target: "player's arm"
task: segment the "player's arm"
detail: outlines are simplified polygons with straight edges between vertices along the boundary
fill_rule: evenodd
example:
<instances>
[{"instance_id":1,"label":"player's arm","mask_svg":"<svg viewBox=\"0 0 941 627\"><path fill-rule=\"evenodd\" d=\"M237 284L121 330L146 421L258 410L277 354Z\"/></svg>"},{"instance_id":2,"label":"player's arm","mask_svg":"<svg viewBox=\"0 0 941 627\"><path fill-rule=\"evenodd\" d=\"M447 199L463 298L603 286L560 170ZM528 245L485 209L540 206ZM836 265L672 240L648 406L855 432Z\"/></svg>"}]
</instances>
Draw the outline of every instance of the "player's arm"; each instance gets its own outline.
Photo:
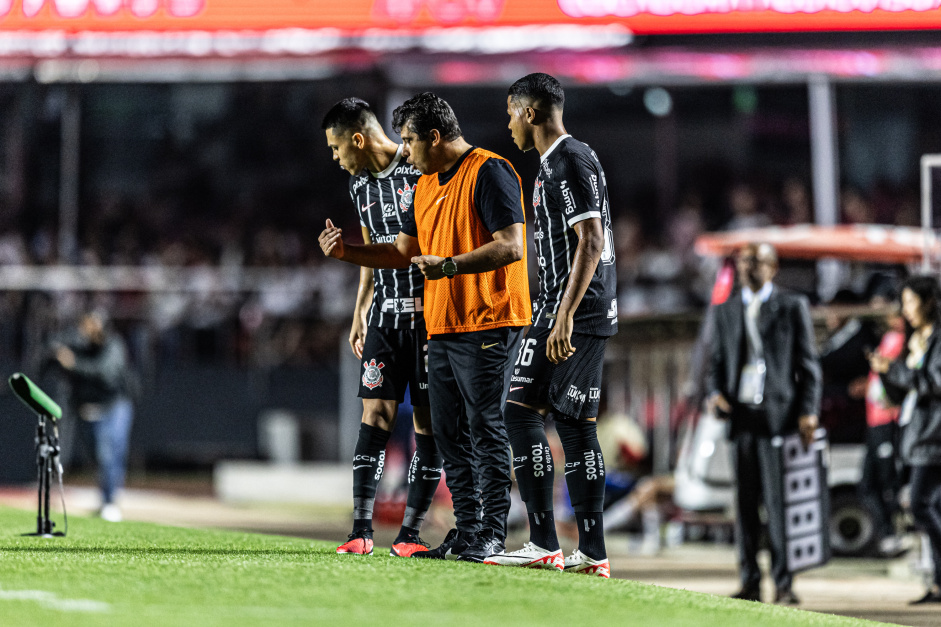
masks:
<instances>
[{"instance_id":1,"label":"player's arm","mask_svg":"<svg viewBox=\"0 0 941 627\"><path fill-rule=\"evenodd\" d=\"M374 290L373 269L361 266L359 284L357 294L349 342L356 357L361 359L367 330L367 316L373 297ZM363 242L372 243L368 228L362 227Z\"/></svg>"},{"instance_id":2,"label":"player's arm","mask_svg":"<svg viewBox=\"0 0 941 627\"><path fill-rule=\"evenodd\" d=\"M325 228L319 237L320 246L325 255L357 265L369 268L396 269L406 268L410 265L412 257L420 254L420 249L417 238L403 232L399 233L394 243L383 243L359 245L345 244L342 239L342 230L334 226L331 220L327 219Z\"/></svg>"},{"instance_id":3,"label":"player's arm","mask_svg":"<svg viewBox=\"0 0 941 627\"><path fill-rule=\"evenodd\" d=\"M571 272L557 312L556 321L547 340L547 357L553 363L563 362L574 353L576 348L570 343L574 325L574 315L592 279L600 261L605 241L601 218L589 218L575 223L573 227L579 239L573 259Z\"/></svg>"},{"instance_id":4,"label":"player's arm","mask_svg":"<svg viewBox=\"0 0 941 627\"><path fill-rule=\"evenodd\" d=\"M493 237L493 241L487 243L474 250L453 257L456 267L456 274L474 274L492 271L523 259L525 251L525 222L522 206L522 194L518 176L509 163L501 159L490 159L479 170L474 195L475 206L482 221ZM430 281L445 278L442 268L445 258L433 255L423 255L412 260Z\"/></svg>"}]
</instances>

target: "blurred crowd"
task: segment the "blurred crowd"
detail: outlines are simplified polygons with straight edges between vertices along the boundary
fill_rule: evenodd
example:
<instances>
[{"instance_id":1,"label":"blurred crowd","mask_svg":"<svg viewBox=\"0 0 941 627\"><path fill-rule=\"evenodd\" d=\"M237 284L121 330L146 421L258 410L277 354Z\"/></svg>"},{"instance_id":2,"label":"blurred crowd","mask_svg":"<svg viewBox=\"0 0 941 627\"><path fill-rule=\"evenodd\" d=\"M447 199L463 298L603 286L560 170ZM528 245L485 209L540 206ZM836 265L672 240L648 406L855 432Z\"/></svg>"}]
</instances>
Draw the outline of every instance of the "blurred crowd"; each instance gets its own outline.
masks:
<instances>
[{"instance_id":1,"label":"blurred crowd","mask_svg":"<svg viewBox=\"0 0 941 627\"><path fill-rule=\"evenodd\" d=\"M345 218L346 238L357 238L359 230L350 208L334 197L328 207L296 207L289 221L246 207L235 207L225 215L194 211L156 199L109 198L83 209L76 259L80 265L182 268L197 270L184 291L44 294L9 292L0 293L1 330L17 355L29 357L30 336L44 336L89 306L106 308L129 339L133 352L151 362L167 359L260 366L334 364L355 298L357 275L348 265L328 262L316 242L325 216ZM812 202L807 182L796 177L773 183L736 181L714 199L693 190L687 192L666 219L629 207L615 208L613 230L618 269L620 315L649 315L700 311L709 298L719 259L701 257L694 252L695 238L705 231L812 222ZM912 225L918 220L916 192L879 186L871 190L844 188L840 201L843 222ZM32 230L0 222L0 266L60 264L58 233L52 223L37 224ZM220 271L237 271L246 267L276 271L277 278L250 290L234 292L220 284Z\"/></svg>"}]
</instances>

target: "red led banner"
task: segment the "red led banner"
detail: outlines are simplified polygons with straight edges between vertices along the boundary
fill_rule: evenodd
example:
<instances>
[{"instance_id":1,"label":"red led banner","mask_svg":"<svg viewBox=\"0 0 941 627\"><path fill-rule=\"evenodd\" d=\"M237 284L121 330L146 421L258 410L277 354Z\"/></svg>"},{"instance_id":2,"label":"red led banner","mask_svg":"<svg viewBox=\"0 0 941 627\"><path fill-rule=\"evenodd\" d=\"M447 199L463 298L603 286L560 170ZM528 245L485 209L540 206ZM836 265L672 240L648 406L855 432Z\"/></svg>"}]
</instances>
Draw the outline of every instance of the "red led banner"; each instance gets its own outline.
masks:
<instances>
[{"instance_id":1,"label":"red led banner","mask_svg":"<svg viewBox=\"0 0 941 627\"><path fill-rule=\"evenodd\" d=\"M941 27L941 0L0 0L0 30L81 32L176 31L260 31L276 29L339 29L340 34L361 33L373 29L413 31L435 27L487 27L574 24L620 24L639 34L896 29L929 29Z\"/></svg>"}]
</instances>

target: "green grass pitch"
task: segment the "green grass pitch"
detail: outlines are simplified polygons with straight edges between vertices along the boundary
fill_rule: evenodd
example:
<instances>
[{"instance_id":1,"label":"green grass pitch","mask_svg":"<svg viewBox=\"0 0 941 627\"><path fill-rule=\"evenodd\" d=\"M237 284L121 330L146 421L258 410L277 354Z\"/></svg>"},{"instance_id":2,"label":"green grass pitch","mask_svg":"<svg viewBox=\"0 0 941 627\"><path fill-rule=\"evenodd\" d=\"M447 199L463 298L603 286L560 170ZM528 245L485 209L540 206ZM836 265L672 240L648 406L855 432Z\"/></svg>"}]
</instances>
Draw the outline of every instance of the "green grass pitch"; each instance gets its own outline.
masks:
<instances>
[{"instance_id":1,"label":"green grass pitch","mask_svg":"<svg viewBox=\"0 0 941 627\"><path fill-rule=\"evenodd\" d=\"M95 519L72 517L67 538L44 539L19 536L35 528L34 513L0 507L0 625L14 627L37 625L131 627L167 626L234 627L246 625L489 625L626 625L653 626L853 625L872 624L861 621L665 588L624 580L603 580L583 576L451 562L432 562L388 557L388 547L378 548L372 557L336 556L334 544L278 536L178 528L139 523L112 524Z\"/></svg>"}]
</instances>

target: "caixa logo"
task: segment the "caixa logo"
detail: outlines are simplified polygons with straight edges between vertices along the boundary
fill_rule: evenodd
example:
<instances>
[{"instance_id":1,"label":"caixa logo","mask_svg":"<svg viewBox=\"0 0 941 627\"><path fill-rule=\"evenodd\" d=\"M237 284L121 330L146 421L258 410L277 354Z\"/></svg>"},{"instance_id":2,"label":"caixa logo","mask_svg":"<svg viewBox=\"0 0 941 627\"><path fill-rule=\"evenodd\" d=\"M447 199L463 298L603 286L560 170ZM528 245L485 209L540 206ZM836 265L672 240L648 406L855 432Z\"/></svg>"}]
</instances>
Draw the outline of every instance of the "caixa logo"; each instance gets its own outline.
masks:
<instances>
[{"instance_id":1,"label":"caixa logo","mask_svg":"<svg viewBox=\"0 0 941 627\"><path fill-rule=\"evenodd\" d=\"M412 22L418 15L425 6L435 20L443 24L455 24L471 18L481 22L494 22L502 12L506 0L376 0L374 7L374 12L382 16L386 16L400 22Z\"/></svg>"},{"instance_id":2,"label":"caixa logo","mask_svg":"<svg viewBox=\"0 0 941 627\"><path fill-rule=\"evenodd\" d=\"M35 17L41 12L44 6L49 5L56 16L63 18L76 18L84 16L88 11L93 11L102 16L114 16L125 12L139 18L148 18L162 9L170 16L181 18L193 17L202 12L206 7L208 0L22 0L22 13L27 17ZM0 0L0 17L8 15L12 9L15 0Z\"/></svg>"}]
</instances>

